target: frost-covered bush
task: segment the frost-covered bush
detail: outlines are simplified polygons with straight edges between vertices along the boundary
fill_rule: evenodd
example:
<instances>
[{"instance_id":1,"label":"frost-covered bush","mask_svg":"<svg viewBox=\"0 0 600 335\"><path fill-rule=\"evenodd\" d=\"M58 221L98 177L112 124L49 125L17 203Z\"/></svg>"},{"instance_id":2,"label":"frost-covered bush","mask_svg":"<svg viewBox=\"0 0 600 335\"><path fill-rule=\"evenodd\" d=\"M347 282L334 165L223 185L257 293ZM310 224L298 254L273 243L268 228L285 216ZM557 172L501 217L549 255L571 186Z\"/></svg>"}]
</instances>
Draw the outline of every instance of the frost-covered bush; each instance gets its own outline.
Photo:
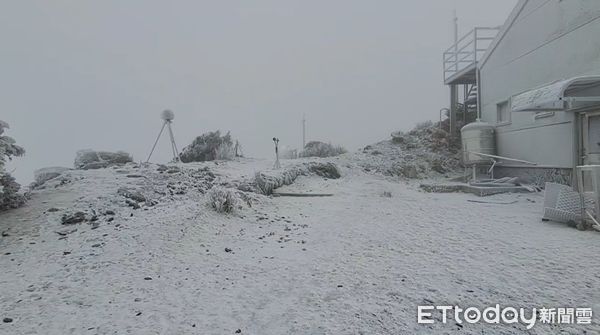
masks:
<instances>
[{"instance_id":1,"label":"frost-covered bush","mask_svg":"<svg viewBox=\"0 0 600 335\"><path fill-rule=\"evenodd\" d=\"M215 186L208 191L208 200L211 207L220 213L230 213L235 210L236 206L240 203L240 199L237 194L235 189L221 187L219 186Z\"/></svg>"},{"instance_id":2,"label":"frost-covered bush","mask_svg":"<svg viewBox=\"0 0 600 335\"><path fill-rule=\"evenodd\" d=\"M217 160L230 160L234 159L235 155L235 149L232 145L225 143L220 144L216 149L215 158Z\"/></svg>"},{"instance_id":3,"label":"frost-covered bush","mask_svg":"<svg viewBox=\"0 0 600 335\"><path fill-rule=\"evenodd\" d=\"M7 136L3 136L5 129L9 129L9 125L5 122L0 120L0 211L19 207L24 204L26 199L24 195L19 192L20 186L11 175L5 171L5 163L14 157L18 157L24 155L25 151L23 148L15 144L15 140L12 138Z\"/></svg>"},{"instance_id":4,"label":"frost-covered bush","mask_svg":"<svg viewBox=\"0 0 600 335\"><path fill-rule=\"evenodd\" d=\"M45 167L47 168L42 168L34 171L34 182L29 186L32 188L36 188L41 186L48 181L53 179L59 176L70 169L63 167Z\"/></svg>"},{"instance_id":5,"label":"frost-covered bush","mask_svg":"<svg viewBox=\"0 0 600 335\"><path fill-rule=\"evenodd\" d=\"M429 120L426 121L417 123L414 128L414 130L421 130L434 127L434 125L433 121Z\"/></svg>"},{"instance_id":6,"label":"frost-covered bush","mask_svg":"<svg viewBox=\"0 0 600 335\"><path fill-rule=\"evenodd\" d=\"M307 143L303 151L298 155L301 157L328 157L337 156L347 152L347 150L341 146L335 146L331 144L326 143L317 141L312 141Z\"/></svg>"},{"instance_id":7,"label":"frost-covered bush","mask_svg":"<svg viewBox=\"0 0 600 335\"><path fill-rule=\"evenodd\" d=\"M219 130L214 132L209 132L195 138L191 144L184 148L180 155L181 161L185 163L190 162L199 162L217 160L231 160L235 155L235 147L229 132L222 136Z\"/></svg>"}]
</instances>

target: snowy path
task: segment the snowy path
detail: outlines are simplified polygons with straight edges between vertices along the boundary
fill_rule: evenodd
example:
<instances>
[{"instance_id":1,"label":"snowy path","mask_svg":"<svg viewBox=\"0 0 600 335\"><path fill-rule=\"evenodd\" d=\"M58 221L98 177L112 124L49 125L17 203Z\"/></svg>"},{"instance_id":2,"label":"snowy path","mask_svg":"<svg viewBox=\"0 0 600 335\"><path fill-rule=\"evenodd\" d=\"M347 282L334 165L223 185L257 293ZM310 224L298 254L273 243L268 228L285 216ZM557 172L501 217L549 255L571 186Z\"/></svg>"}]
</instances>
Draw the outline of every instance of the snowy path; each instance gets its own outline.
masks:
<instances>
[{"instance_id":1,"label":"snowy path","mask_svg":"<svg viewBox=\"0 0 600 335\"><path fill-rule=\"evenodd\" d=\"M37 194L28 207L0 215L0 229L11 235L0 239L0 317L13 317L13 323L0 323L0 333L5 334L235 334L238 329L244 334L429 334L433 333L490 334L522 334L523 326L458 325L437 323L430 327L416 324L417 305L503 306L528 307L591 307L600 314L600 234L580 231L562 225L540 222L541 195L502 195L485 200L518 200L514 205L496 205L467 202L475 196L463 194L428 194L418 191L416 184L397 183L349 170L341 180L325 180L315 177L302 177L286 191L334 193L334 198L273 198L233 216L221 216L207 209L198 196L172 206L158 206L147 211L131 211L133 218L124 213L111 223L102 223L96 230L85 224L63 239L54 232L62 228L49 222L42 212L51 207L68 208L88 187L98 187L104 192L112 192L123 182L102 174L102 182L77 188L72 185L60 191ZM538 324L531 334L600 332L597 321L592 325L549 327ZM394 194L391 198L381 196L385 190Z\"/></svg>"}]
</instances>

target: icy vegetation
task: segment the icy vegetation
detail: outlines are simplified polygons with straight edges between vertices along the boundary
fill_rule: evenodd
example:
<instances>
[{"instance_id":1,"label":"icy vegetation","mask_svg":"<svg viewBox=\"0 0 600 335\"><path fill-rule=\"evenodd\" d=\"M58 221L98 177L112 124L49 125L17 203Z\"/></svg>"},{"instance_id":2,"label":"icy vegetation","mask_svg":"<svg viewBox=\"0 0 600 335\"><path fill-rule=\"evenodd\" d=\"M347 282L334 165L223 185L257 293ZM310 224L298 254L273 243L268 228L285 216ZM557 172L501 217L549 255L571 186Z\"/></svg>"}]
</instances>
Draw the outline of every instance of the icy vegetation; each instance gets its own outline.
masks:
<instances>
[{"instance_id":1,"label":"icy vegetation","mask_svg":"<svg viewBox=\"0 0 600 335\"><path fill-rule=\"evenodd\" d=\"M409 132L394 132L391 139L367 146L363 149L362 153L356 156L357 162L365 171L378 173L388 176L398 176L413 179L440 176L460 172L461 168L460 145L457 139L451 139L448 132L440 128L438 124L427 122L419 125Z\"/></svg>"},{"instance_id":2,"label":"icy vegetation","mask_svg":"<svg viewBox=\"0 0 600 335\"><path fill-rule=\"evenodd\" d=\"M240 202L239 196L237 194L238 191L234 189L217 186L210 189L208 193L208 197L210 206L218 212L221 213L230 213L234 211Z\"/></svg>"},{"instance_id":3,"label":"icy vegetation","mask_svg":"<svg viewBox=\"0 0 600 335\"><path fill-rule=\"evenodd\" d=\"M331 144L318 141L311 141L306 144L304 150L300 152L299 157L322 157L320 158L337 156L347 152L347 150L341 146L335 146Z\"/></svg>"},{"instance_id":4,"label":"icy vegetation","mask_svg":"<svg viewBox=\"0 0 600 335\"><path fill-rule=\"evenodd\" d=\"M262 194L269 195L273 193L275 189L279 188L286 185L291 185L296 179L299 176L315 175L331 179L337 179L341 177L341 175L336 165L330 162L304 162L280 169L276 170L270 170L260 171L256 173L254 180L255 183Z\"/></svg>"},{"instance_id":5,"label":"icy vegetation","mask_svg":"<svg viewBox=\"0 0 600 335\"><path fill-rule=\"evenodd\" d=\"M32 188L37 188L41 186L48 181L58 177L63 173L71 169L62 167L61 167L45 167L47 168L42 168L34 171L34 182L29 186Z\"/></svg>"},{"instance_id":6,"label":"icy vegetation","mask_svg":"<svg viewBox=\"0 0 600 335\"><path fill-rule=\"evenodd\" d=\"M26 202L26 196L19 192L20 190L20 186L10 174L5 171L5 165L8 160L24 155L25 151L22 147L16 145L16 141L11 137L4 135L5 130L9 129L9 125L0 119L0 211L20 207Z\"/></svg>"},{"instance_id":7,"label":"icy vegetation","mask_svg":"<svg viewBox=\"0 0 600 335\"><path fill-rule=\"evenodd\" d=\"M192 162L200 162L218 160L230 160L234 158L236 153L234 143L229 132L222 136L219 130L207 133L195 138L192 143L184 148L180 155L181 161L185 163Z\"/></svg>"}]
</instances>

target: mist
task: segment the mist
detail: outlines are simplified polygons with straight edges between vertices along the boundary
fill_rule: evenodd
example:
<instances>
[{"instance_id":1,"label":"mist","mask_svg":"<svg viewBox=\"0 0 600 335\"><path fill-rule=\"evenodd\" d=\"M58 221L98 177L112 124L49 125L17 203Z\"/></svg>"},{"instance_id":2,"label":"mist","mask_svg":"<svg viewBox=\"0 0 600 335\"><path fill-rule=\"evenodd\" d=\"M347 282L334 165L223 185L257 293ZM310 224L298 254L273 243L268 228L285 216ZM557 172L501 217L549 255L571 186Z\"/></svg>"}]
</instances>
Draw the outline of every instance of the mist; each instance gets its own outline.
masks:
<instances>
[{"instance_id":1,"label":"mist","mask_svg":"<svg viewBox=\"0 0 600 335\"><path fill-rule=\"evenodd\" d=\"M301 121L304 113L307 120L307 139L341 144L351 151L387 138L392 131L409 129L418 122L437 119L439 110L448 105L448 92L442 81L442 52L453 42L452 19L454 8L458 14L461 35L475 26L500 26L517 1L476 0L380 1L338 1L127 1L13 1L0 4L0 39L3 43L0 67L0 118L11 125L8 134L27 150L26 156L13 161L8 168L22 182L31 181L34 169L49 166L71 166L76 152L81 149L122 150L131 153L136 161L145 160L161 127L160 112L170 108L175 114L173 129L180 149L202 133L214 130L228 131L241 142L246 156L262 158L272 155L272 137L279 137L282 145L298 148L302 145ZM153 158L154 162L166 162L172 156L166 136L161 141Z\"/></svg>"}]
</instances>

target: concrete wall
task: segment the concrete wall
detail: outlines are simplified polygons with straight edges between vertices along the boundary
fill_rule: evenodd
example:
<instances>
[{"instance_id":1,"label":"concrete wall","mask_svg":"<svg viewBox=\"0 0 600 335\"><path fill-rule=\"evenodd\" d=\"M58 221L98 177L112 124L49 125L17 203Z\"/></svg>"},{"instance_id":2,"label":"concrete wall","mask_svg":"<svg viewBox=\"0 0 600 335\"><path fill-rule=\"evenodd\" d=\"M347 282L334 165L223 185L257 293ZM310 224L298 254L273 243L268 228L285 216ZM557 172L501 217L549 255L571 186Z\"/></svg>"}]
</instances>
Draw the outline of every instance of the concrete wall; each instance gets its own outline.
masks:
<instances>
[{"instance_id":1,"label":"concrete wall","mask_svg":"<svg viewBox=\"0 0 600 335\"><path fill-rule=\"evenodd\" d=\"M493 124L497 123L497 104L507 100L512 96L557 80L586 75L600 74L600 0L523 0L516 7L499 38L481 62L482 120ZM575 114L570 112L559 112L536 116L532 111L510 114L510 122L498 125L497 133L498 155L536 162L544 167L557 168L572 168L576 159Z\"/></svg>"}]
</instances>

